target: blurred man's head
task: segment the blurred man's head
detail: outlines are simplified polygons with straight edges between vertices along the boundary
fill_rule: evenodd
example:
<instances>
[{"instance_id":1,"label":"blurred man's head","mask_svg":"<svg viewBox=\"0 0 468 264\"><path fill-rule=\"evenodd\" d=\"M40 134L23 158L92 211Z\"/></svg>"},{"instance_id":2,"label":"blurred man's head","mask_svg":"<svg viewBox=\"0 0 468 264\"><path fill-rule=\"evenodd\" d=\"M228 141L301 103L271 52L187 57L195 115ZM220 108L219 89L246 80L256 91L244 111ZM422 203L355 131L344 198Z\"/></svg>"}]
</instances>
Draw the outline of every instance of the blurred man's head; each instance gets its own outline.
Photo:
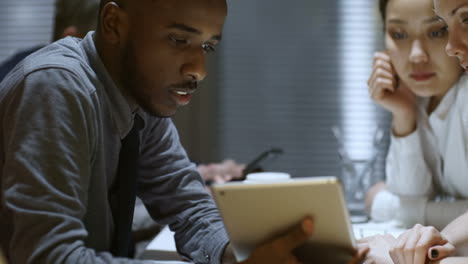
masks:
<instances>
[{"instance_id":1,"label":"blurred man's head","mask_svg":"<svg viewBox=\"0 0 468 264\"><path fill-rule=\"evenodd\" d=\"M102 0L99 22L96 38L99 53L112 77L122 88L124 92L136 101L144 110L153 115L164 117L172 116L179 106L189 103L192 92L196 90L198 83L204 79L207 73L205 62L207 53L211 52L221 39L222 30L227 11L227 6L225 0L141 0L137 1L127 0L114 1Z\"/></svg>"},{"instance_id":2,"label":"blurred man's head","mask_svg":"<svg viewBox=\"0 0 468 264\"><path fill-rule=\"evenodd\" d=\"M66 36L84 37L89 30L96 30L100 0L56 0L55 7L55 23L53 35L53 41L57 40Z\"/></svg>"}]
</instances>

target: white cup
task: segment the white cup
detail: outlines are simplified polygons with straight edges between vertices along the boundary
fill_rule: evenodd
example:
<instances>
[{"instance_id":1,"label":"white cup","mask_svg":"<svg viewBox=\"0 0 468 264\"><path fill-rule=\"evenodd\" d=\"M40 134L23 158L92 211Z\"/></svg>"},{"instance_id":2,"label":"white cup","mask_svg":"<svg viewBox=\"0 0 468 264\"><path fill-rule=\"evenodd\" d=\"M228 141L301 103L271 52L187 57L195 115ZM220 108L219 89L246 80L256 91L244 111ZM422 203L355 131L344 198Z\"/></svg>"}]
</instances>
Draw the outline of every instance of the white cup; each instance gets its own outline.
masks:
<instances>
[{"instance_id":1,"label":"white cup","mask_svg":"<svg viewBox=\"0 0 468 264\"><path fill-rule=\"evenodd\" d=\"M247 179L242 182L247 183L269 183L276 182L287 181L291 179L291 175L287 173L281 172L258 172L256 173L251 173L247 174L246 178Z\"/></svg>"}]
</instances>

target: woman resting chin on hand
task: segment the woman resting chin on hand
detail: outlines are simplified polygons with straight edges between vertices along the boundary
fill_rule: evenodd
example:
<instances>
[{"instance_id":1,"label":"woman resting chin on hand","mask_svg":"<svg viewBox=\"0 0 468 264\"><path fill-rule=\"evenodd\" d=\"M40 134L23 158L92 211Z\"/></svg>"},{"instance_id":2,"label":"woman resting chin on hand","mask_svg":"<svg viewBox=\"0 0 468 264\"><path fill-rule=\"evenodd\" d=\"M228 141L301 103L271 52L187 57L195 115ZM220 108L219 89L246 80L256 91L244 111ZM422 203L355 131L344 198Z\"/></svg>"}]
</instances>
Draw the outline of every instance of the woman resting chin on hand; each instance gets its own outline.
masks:
<instances>
[{"instance_id":1,"label":"woman resting chin on hand","mask_svg":"<svg viewBox=\"0 0 468 264\"><path fill-rule=\"evenodd\" d=\"M455 218L468 210L468 153L466 149L468 145L468 103L468 76L463 74L463 70L456 58L450 56L445 52L451 50L449 34L456 36L466 36L468 22L453 27L460 30L457 35L450 30L450 23L444 22L434 12L433 0L379 0L385 31L385 50L375 54L372 72L368 82L368 92L373 101L391 113L392 117L391 141L386 161L386 177L385 189L369 196L368 207L374 220L389 220L395 217L409 229L417 223L442 228ZM468 50L460 50L457 55L464 54L462 64L468 65ZM462 4L467 0L438 1L438 5L448 5L454 2ZM438 196L449 197L456 201L433 198ZM454 44L459 48L461 43L468 43L468 38ZM466 21L465 17L459 17L457 21ZM447 15L451 18L451 9Z\"/></svg>"}]
</instances>

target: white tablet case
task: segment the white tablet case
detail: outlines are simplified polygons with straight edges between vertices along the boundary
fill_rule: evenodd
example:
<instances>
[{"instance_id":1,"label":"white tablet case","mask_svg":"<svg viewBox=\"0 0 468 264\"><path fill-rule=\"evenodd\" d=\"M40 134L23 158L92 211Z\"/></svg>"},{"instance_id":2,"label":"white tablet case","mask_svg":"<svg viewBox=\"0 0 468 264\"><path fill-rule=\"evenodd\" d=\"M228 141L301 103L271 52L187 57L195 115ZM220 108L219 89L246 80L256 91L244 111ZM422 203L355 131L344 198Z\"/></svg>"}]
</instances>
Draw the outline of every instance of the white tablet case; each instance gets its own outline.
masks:
<instances>
[{"instance_id":1,"label":"white tablet case","mask_svg":"<svg viewBox=\"0 0 468 264\"><path fill-rule=\"evenodd\" d=\"M290 180L273 183L230 183L211 186L213 195L222 216L238 262L246 259L254 248L276 236L283 233L296 224L306 215L310 215L314 218L315 228L314 234L310 241L313 245L333 245L347 250L354 248L355 244L351 226L340 182L334 177L310 177L306 178L295 178ZM325 252L321 248L318 252ZM300 250L307 252L312 250Z\"/></svg>"}]
</instances>

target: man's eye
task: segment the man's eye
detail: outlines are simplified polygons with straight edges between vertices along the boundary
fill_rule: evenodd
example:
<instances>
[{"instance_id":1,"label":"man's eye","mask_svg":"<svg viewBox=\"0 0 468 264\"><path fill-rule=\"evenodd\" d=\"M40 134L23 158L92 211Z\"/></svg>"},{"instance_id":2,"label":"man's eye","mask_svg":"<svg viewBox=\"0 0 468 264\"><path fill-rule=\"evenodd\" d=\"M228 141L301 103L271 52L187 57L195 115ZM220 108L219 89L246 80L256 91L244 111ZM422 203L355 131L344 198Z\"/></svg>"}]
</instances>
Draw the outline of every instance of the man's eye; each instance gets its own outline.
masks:
<instances>
[{"instance_id":1,"label":"man's eye","mask_svg":"<svg viewBox=\"0 0 468 264\"><path fill-rule=\"evenodd\" d=\"M391 34L392 38L396 39L397 40L401 40L407 38L407 34L406 33L394 32L392 33Z\"/></svg>"},{"instance_id":2,"label":"man's eye","mask_svg":"<svg viewBox=\"0 0 468 264\"><path fill-rule=\"evenodd\" d=\"M188 41L186 39L178 37L173 36L169 36L169 39L173 44L178 45L183 45L188 44Z\"/></svg>"},{"instance_id":3,"label":"man's eye","mask_svg":"<svg viewBox=\"0 0 468 264\"><path fill-rule=\"evenodd\" d=\"M212 45L208 44L204 43L206 44L202 44L202 47L204 51L208 53L209 52L213 52L215 51L215 47Z\"/></svg>"}]
</instances>

